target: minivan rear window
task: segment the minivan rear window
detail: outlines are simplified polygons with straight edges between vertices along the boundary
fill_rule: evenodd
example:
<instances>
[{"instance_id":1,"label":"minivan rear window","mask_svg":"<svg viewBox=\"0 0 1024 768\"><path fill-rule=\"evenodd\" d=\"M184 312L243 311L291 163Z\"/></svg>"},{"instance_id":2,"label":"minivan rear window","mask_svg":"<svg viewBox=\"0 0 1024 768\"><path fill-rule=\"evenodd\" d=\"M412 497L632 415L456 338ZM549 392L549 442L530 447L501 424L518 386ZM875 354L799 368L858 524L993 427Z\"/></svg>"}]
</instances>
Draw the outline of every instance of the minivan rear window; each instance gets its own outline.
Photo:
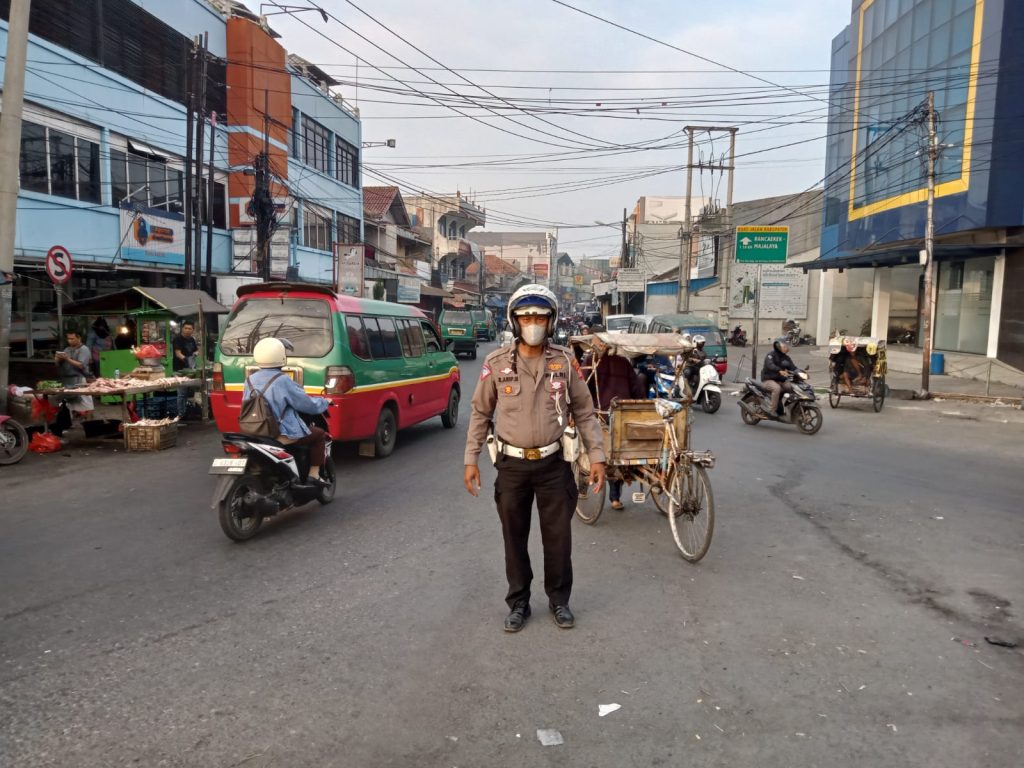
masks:
<instances>
[{"instance_id":1,"label":"minivan rear window","mask_svg":"<svg viewBox=\"0 0 1024 768\"><path fill-rule=\"evenodd\" d=\"M463 325L471 323L471 317L469 311L447 311L443 313L442 319L442 323L446 325Z\"/></svg>"},{"instance_id":2,"label":"minivan rear window","mask_svg":"<svg viewBox=\"0 0 1024 768\"><path fill-rule=\"evenodd\" d=\"M327 301L317 299L279 298L250 298L242 301L233 311L221 336L220 345L221 354L229 356L250 356L258 340L269 337L275 337L291 343L292 348L287 351L290 356L314 358L324 357L334 346L331 309Z\"/></svg>"}]
</instances>

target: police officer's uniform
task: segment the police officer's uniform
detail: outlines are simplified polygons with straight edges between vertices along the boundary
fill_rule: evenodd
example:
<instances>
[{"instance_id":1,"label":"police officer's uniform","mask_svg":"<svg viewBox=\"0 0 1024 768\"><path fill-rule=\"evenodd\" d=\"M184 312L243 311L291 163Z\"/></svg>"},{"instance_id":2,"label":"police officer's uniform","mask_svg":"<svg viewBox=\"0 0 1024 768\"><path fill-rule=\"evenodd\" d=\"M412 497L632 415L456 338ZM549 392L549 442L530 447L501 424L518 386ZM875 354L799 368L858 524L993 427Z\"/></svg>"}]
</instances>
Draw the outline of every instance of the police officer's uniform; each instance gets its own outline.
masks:
<instances>
[{"instance_id":1,"label":"police officer's uniform","mask_svg":"<svg viewBox=\"0 0 1024 768\"><path fill-rule=\"evenodd\" d=\"M532 576L528 547L533 501L536 496L544 553L544 584L550 607L568 606L573 580L571 557L571 522L579 492L569 463L562 458L561 438L571 413L592 464L605 462L602 430L594 412L593 402L570 349L548 343L540 357L526 358L518 353L517 343L487 355L473 398L464 462L475 467L493 420L498 446L495 498L503 532L508 590L506 601L510 609L529 604Z\"/></svg>"}]
</instances>

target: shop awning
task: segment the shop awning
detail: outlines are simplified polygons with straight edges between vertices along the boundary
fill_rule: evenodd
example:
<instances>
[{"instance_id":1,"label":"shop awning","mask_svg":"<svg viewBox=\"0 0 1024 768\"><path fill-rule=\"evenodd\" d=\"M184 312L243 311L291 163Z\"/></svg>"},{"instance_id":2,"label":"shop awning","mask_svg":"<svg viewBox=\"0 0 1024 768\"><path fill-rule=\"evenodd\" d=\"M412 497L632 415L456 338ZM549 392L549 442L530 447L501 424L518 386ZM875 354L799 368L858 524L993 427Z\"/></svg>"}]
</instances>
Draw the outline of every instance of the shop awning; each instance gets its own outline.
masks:
<instances>
[{"instance_id":1,"label":"shop awning","mask_svg":"<svg viewBox=\"0 0 1024 768\"><path fill-rule=\"evenodd\" d=\"M877 251L849 253L803 262L788 264L788 268L799 268L805 271L817 270L888 267L919 263L919 255L922 245L911 245ZM1004 243L992 244L936 244L934 250L936 261L949 261L989 255L1000 255L1010 245Z\"/></svg>"},{"instance_id":2,"label":"shop awning","mask_svg":"<svg viewBox=\"0 0 1024 768\"><path fill-rule=\"evenodd\" d=\"M447 298L451 298L452 294L448 291L444 289L428 285L421 285L420 290L421 296L430 296Z\"/></svg>"},{"instance_id":3,"label":"shop awning","mask_svg":"<svg viewBox=\"0 0 1024 768\"><path fill-rule=\"evenodd\" d=\"M137 286L126 290L84 299L64 305L63 311L67 314L125 314L147 309L162 309L179 316L192 316L197 314L200 306L205 314L218 314L230 312L229 310L203 291L190 289L158 288L141 287Z\"/></svg>"}]
</instances>

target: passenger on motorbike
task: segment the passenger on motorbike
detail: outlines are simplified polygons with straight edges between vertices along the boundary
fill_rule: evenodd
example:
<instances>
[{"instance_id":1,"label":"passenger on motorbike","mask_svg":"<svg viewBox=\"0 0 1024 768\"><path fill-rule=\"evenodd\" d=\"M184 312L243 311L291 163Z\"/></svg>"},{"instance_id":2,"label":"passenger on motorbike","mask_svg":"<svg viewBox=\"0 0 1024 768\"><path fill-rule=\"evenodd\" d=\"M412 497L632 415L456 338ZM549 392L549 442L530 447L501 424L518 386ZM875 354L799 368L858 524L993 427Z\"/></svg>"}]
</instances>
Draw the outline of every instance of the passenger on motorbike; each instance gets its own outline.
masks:
<instances>
[{"instance_id":1,"label":"passenger on motorbike","mask_svg":"<svg viewBox=\"0 0 1024 768\"><path fill-rule=\"evenodd\" d=\"M789 345L784 337L779 337L774 341L772 350L766 355L761 374L762 383L765 388L771 392L771 414L778 414L779 404L783 392L792 392L791 380L797 369L789 355Z\"/></svg>"},{"instance_id":2,"label":"passenger on motorbike","mask_svg":"<svg viewBox=\"0 0 1024 768\"><path fill-rule=\"evenodd\" d=\"M308 427L298 414L323 414L331 403L324 398L308 396L302 387L282 371L287 362L286 345L276 338L269 337L259 340L253 351L254 360L259 369L247 378L243 394L243 402L248 398L253 390L262 391L266 387L263 395L277 420L281 434L278 439L282 444L309 446L310 454L309 480L320 482L320 468L325 460L326 434L320 427Z\"/></svg>"},{"instance_id":3,"label":"passenger on motorbike","mask_svg":"<svg viewBox=\"0 0 1024 768\"><path fill-rule=\"evenodd\" d=\"M706 340L703 335L697 334L691 339L694 345L693 349L686 354L684 361L685 366L683 371L684 377L690 388L690 392L695 392L697 387L700 368L704 360L708 358L707 354L704 350Z\"/></svg>"}]
</instances>

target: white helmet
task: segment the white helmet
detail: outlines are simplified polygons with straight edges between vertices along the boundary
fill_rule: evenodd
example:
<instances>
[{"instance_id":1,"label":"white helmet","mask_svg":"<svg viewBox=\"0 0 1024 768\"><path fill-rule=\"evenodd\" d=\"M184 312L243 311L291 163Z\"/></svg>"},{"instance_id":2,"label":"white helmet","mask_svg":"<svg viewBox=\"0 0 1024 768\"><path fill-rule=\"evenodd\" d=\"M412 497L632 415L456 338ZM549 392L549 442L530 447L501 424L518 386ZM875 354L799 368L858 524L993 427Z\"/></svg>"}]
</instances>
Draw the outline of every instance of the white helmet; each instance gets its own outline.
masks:
<instances>
[{"instance_id":1,"label":"white helmet","mask_svg":"<svg viewBox=\"0 0 1024 768\"><path fill-rule=\"evenodd\" d=\"M260 340L255 346L253 353L255 363L261 368L278 368L284 366L287 361L287 356L285 346L279 339L271 337L267 337Z\"/></svg>"},{"instance_id":2,"label":"white helmet","mask_svg":"<svg viewBox=\"0 0 1024 768\"><path fill-rule=\"evenodd\" d=\"M556 326L558 313L558 301L554 293L545 286L537 284L528 284L517 290L508 301L507 318L515 337L521 337L521 326L515 315L522 315L531 314L548 316L547 331L547 336L551 337Z\"/></svg>"}]
</instances>

